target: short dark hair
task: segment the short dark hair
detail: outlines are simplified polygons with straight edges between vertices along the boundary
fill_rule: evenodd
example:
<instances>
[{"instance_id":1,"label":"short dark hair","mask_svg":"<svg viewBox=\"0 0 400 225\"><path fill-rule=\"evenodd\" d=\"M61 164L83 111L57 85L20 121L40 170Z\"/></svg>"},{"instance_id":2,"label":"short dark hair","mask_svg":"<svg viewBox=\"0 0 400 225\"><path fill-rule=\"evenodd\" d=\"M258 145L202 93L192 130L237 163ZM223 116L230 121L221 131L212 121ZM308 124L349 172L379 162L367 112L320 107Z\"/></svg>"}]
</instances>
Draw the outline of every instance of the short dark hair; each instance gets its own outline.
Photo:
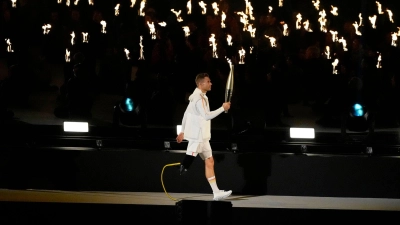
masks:
<instances>
[{"instance_id":1,"label":"short dark hair","mask_svg":"<svg viewBox=\"0 0 400 225\"><path fill-rule=\"evenodd\" d=\"M196 75L195 82L197 86L205 77L209 77L209 74L207 73L200 73Z\"/></svg>"}]
</instances>

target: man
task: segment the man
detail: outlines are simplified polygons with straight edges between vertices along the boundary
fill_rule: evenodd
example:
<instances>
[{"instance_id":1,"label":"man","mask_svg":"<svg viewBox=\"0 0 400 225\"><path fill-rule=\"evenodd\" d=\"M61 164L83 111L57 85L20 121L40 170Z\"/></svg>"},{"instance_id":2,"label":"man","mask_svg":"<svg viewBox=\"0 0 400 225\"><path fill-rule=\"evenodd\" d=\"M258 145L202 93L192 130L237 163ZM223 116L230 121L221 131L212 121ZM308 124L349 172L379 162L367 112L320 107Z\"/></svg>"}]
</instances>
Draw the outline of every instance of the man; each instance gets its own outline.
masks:
<instances>
[{"instance_id":1,"label":"man","mask_svg":"<svg viewBox=\"0 0 400 225\"><path fill-rule=\"evenodd\" d=\"M230 191L219 190L216 181L214 169L214 160L212 154L212 150L209 141L211 137L211 120L223 112L229 110L230 106L230 102L223 103L221 107L214 111L210 111L208 99L206 95L207 91L210 91L212 83L207 73L201 73L197 75L195 80L197 87L189 98L189 102L182 121L182 132L178 135L176 139L179 144L184 139L188 141L188 145L185 158L184 159L180 166L180 170L181 174L187 170L198 153L205 163L205 175L212 189L215 201L222 200L228 197L232 193L231 189Z\"/></svg>"}]
</instances>

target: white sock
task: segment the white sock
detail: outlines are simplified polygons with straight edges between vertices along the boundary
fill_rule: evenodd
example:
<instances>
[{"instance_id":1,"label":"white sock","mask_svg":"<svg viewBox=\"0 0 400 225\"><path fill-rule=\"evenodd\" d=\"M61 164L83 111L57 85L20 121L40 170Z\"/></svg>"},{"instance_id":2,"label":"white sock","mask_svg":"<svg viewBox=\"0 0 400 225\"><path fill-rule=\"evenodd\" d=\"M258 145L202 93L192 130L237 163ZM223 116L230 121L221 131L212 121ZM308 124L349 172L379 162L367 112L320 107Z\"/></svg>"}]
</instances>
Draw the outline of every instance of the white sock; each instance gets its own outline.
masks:
<instances>
[{"instance_id":1,"label":"white sock","mask_svg":"<svg viewBox=\"0 0 400 225\"><path fill-rule=\"evenodd\" d=\"M213 193L215 193L220 191L217 185L215 176L209 178L207 178L212 189Z\"/></svg>"}]
</instances>

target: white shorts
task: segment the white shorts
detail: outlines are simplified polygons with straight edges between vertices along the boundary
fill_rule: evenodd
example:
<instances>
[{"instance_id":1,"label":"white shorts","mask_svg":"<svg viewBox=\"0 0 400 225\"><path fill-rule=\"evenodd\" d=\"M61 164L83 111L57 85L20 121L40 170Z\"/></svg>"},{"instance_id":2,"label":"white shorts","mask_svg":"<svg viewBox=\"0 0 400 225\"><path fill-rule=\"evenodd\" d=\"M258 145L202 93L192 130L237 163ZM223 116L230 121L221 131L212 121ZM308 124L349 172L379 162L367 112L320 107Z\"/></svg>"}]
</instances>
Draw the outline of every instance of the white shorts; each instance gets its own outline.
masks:
<instances>
[{"instance_id":1,"label":"white shorts","mask_svg":"<svg viewBox=\"0 0 400 225\"><path fill-rule=\"evenodd\" d=\"M188 143L187 150L186 154L189 155L196 157L199 154L202 159L204 160L208 158L212 157L212 150L209 141L198 142L194 142L190 141Z\"/></svg>"}]
</instances>

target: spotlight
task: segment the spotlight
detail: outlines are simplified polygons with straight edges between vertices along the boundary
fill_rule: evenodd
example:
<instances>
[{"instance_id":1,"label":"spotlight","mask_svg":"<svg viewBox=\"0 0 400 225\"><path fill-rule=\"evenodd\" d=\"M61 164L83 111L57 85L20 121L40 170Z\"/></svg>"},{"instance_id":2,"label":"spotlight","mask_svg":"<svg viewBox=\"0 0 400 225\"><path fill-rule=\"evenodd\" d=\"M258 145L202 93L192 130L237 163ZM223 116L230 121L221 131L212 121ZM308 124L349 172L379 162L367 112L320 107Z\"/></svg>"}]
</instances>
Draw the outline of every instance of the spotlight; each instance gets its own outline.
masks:
<instances>
[{"instance_id":1,"label":"spotlight","mask_svg":"<svg viewBox=\"0 0 400 225\"><path fill-rule=\"evenodd\" d=\"M63 126L64 128L64 132L89 132L88 122L64 122Z\"/></svg>"},{"instance_id":2,"label":"spotlight","mask_svg":"<svg viewBox=\"0 0 400 225\"><path fill-rule=\"evenodd\" d=\"M373 148L371 147L366 147L366 153L370 155L373 153Z\"/></svg>"},{"instance_id":3,"label":"spotlight","mask_svg":"<svg viewBox=\"0 0 400 225\"><path fill-rule=\"evenodd\" d=\"M134 103L132 99L128 97L127 97L124 102L124 106L123 104L125 111L130 112L132 112L133 111L135 107L134 108Z\"/></svg>"},{"instance_id":4,"label":"spotlight","mask_svg":"<svg viewBox=\"0 0 400 225\"><path fill-rule=\"evenodd\" d=\"M315 137L315 133L314 128L290 128L290 137L293 138L310 139L314 139Z\"/></svg>"},{"instance_id":5,"label":"spotlight","mask_svg":"<svg viewBox=\"0 0 400 225\"><path fill-rule=\"evenodd\" d=\"M367 114L364 109L364 108L361 104L357 103L356 103L352 106L351 111L351 116L356 117L363 117L364 115L364 118Z\"/></svg>"},{"instance_id":6,"label":"spotlight","mask_svg":"<svg viewBox=\"0 0 400 225\"><path fill-rule=\"evenodd\" d=\"M348 129L352 131L364 131L368 129L368 121L367 123L368 118L368 114L367 110L363 105L359 103L356 103L352 105L349 113L348 122Z\"/></svg>"}]
</instances>

